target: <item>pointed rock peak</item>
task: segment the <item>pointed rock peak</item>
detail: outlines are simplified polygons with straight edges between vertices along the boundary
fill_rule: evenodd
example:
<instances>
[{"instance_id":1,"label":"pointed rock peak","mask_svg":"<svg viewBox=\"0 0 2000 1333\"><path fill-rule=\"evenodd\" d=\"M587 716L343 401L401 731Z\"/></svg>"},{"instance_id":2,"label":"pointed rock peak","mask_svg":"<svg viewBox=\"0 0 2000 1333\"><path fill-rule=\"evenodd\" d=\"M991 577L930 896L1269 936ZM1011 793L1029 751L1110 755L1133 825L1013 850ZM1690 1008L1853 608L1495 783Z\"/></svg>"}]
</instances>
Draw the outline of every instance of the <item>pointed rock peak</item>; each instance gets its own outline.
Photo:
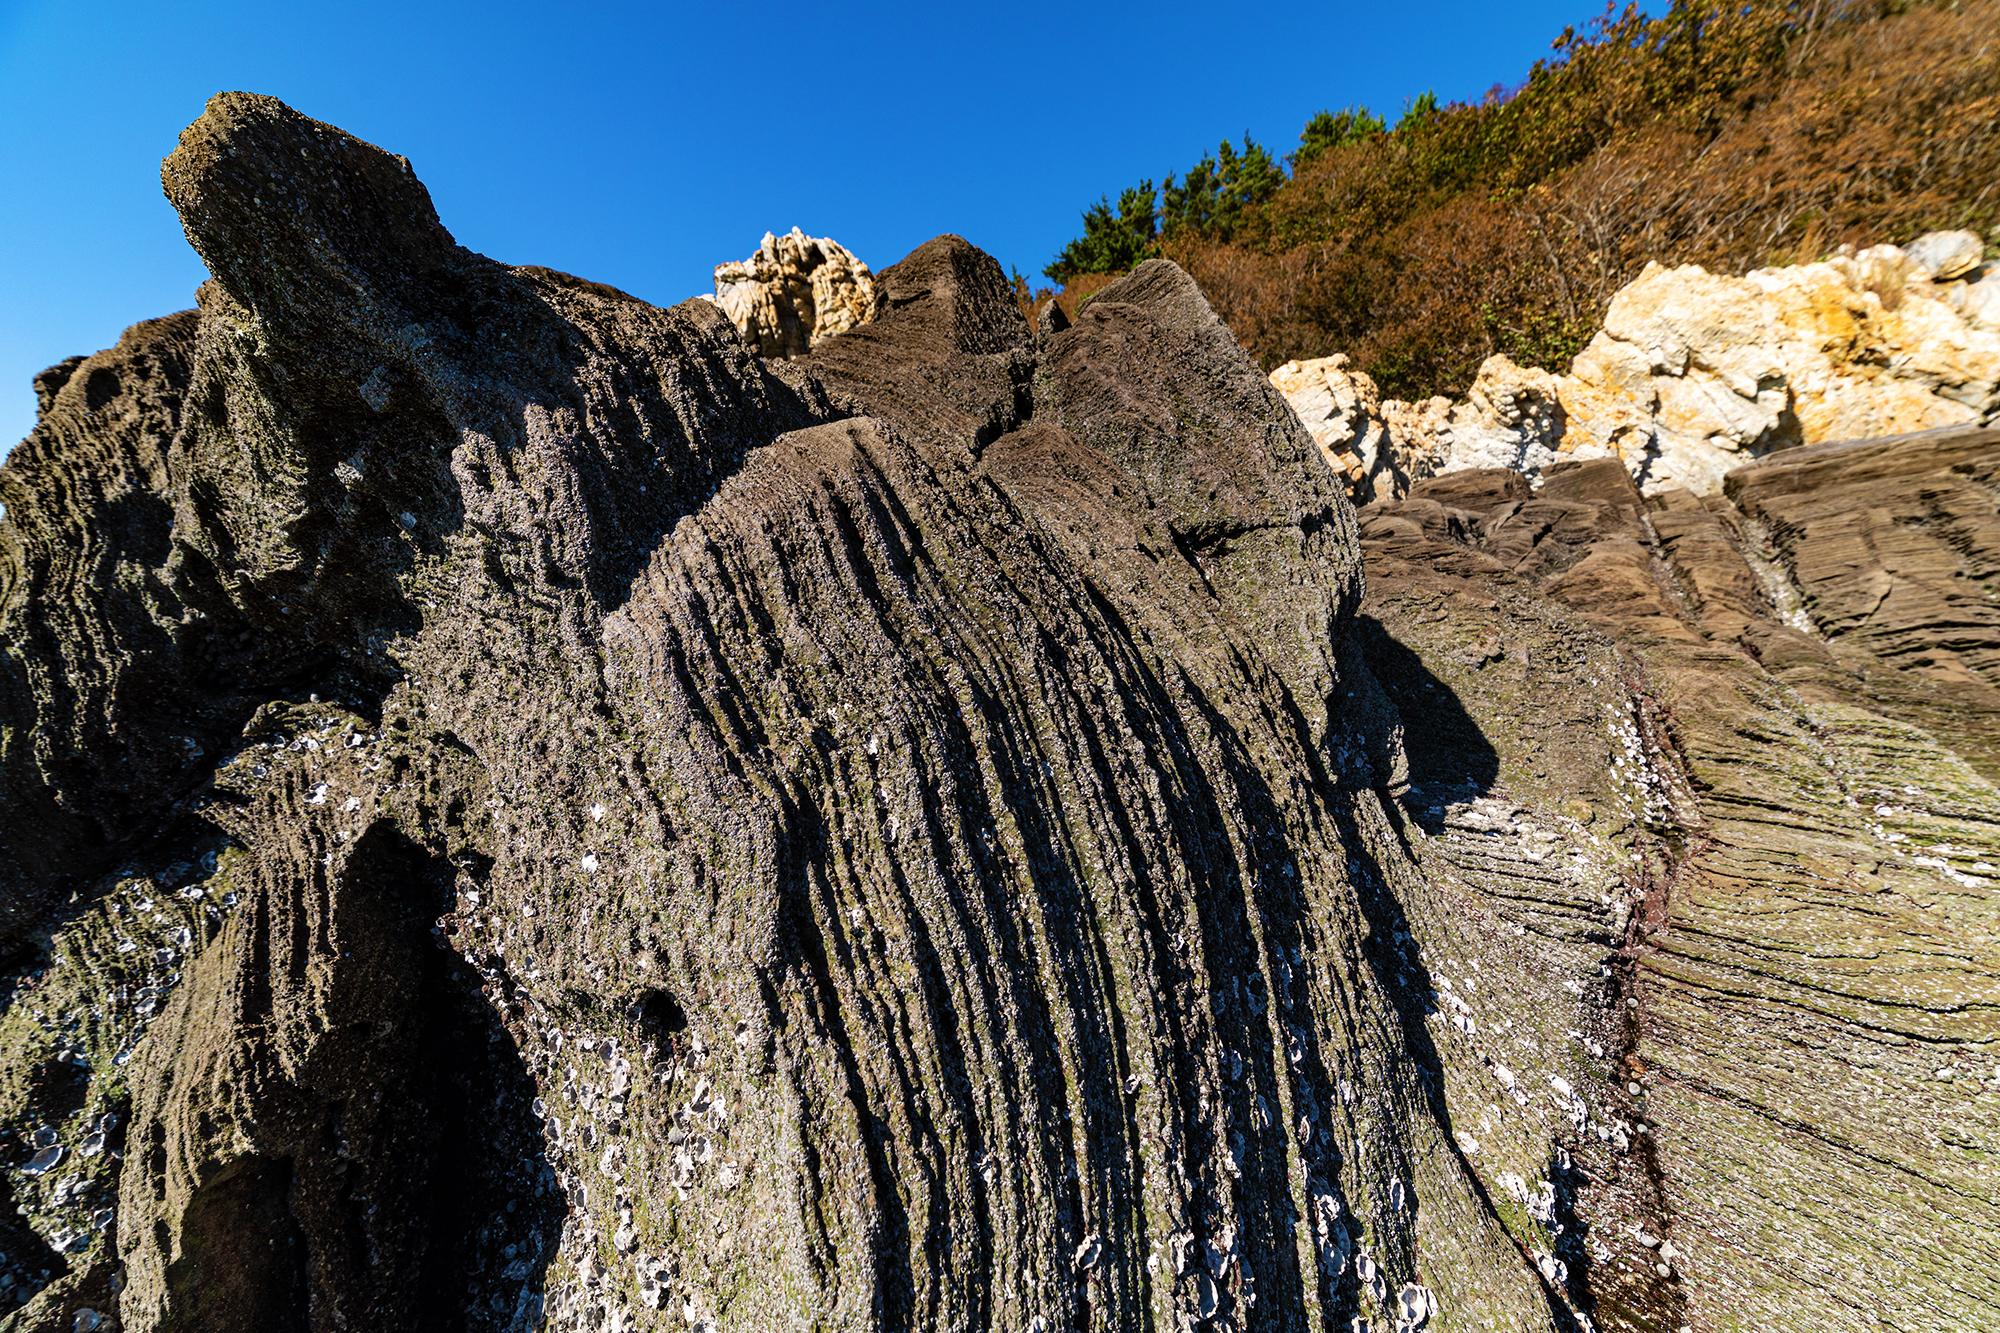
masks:
<instances>
[{"instance_id":1,"label":"pointed rock peak","mask_svg":"<svg viewBox=\"0 0 2000 1333\"><path fill-rule=\"evenodd\" d=\"M1044 338L1052 337L1070 327L1071 321L1058 302L1052 298L1043 303L1039 309L1036 318L1036 328L1038 336Z\"/></svg>"},{"instance_id":2,"label":"pointed rock peak","mask_svg":"<svg viewBox=\"0 0 2000 1333\"><path fill-rule=\"evenodd\" d=\"M954 351L977 354L999 352L1026 345L1031 335L1000 263L958 235L946 234L928 241L878 276L888 311L876 321L886 333L893 332L899 341L918 330L948 339Z\"/></svg>"},{"instance_id":3,"label":"pointed rock peak","mask_svg":"<svg viewBox=\"0 0 2000 1333\"><path fill-rule=\"evenodd\" d=\"M230 91L214 96L162 166L163 187L196 251L229 292L269 318L320 295L383 296L428 288L438 271L464 255L438 218L430 198L407 160L301 114L272 97Z\"/></svg>"},{"instance_id":4,"label":"pointed rock peak","mask_svg":"<svg viewBox=\"0 0 2000 1333\"><path fill-rule=\"evenodd\" d=\"M1146 309L1174 326L1190 330L1222 326L1221 321L1194 280L1177 264L1167 259L1149 259L1102 290L1092 299L1091 304L1128 304Z\"/></svg>"}]
</instances>

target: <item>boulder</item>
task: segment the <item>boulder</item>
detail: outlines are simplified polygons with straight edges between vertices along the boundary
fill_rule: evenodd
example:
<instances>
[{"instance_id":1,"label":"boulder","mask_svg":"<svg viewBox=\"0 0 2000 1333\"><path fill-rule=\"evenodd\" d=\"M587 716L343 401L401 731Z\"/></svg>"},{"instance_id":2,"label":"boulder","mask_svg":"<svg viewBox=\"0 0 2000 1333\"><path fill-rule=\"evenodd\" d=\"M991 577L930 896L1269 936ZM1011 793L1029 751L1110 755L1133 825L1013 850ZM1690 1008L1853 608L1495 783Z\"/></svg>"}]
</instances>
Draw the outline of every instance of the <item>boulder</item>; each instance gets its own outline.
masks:
<instances>
[{"instance_id":1,"label":"boulder","mask_svg":"<svg viewBox=\"0 0 2000 1333\"><path fill-rule=\"evenodd\" d=\"M793 357L876 316L881 301L870 268L832 238L807 237L797 226L781 237L767 232L757 250L745 260L718 265L715 270L715 299L756 352L769 357Z\"/></svg>"},{"instance_id":2,"label":"boulder","mask_svg":"<svg viewBox=\"0 0 2000 1333\"><path fill-rule=\"evenodd\" d=\"M1933 281L1943 282L1963 277L1982 264L1986 247L1979 234L1969 229L1928 233L1920 237L1904 248L1913 267Z\"/></svg>"}]
</instances>

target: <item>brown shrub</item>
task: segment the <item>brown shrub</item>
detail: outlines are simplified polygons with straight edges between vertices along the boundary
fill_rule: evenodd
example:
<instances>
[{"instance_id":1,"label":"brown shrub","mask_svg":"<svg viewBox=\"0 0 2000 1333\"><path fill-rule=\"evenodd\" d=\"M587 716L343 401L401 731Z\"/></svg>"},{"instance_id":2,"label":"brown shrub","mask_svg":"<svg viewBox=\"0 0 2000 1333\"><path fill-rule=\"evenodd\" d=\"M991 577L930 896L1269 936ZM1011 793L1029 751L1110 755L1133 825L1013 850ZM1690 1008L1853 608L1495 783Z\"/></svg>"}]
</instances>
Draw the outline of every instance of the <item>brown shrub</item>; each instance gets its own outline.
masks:
<instances>
[{"instance_id":1,"label":"brown shrub","mask_svg":"<svg viewBox=\"0 0 2000 1333\"><path fill-rule=\"evenodd\" d=\"M1443 109L1421 123L1319 155L1241 225L1233 242L1182 234L1160 248L1192 272L1235 333L1266 364L1344 350L1396 397L1464 392L1485 357L1499 350L1524 363L1562 368L1600 323L1608 301L1649 259L1731 271L1822 256L1836 244L1905 240L1936 227L2000 227L2000 4L1683 3L1659 21L1612 13L1593 43L1570 37L1560 64L1541 68L1512 102ZM1064 293L1066 308L1107 281L1097 277Z\"/></svg>"}]
</instances>

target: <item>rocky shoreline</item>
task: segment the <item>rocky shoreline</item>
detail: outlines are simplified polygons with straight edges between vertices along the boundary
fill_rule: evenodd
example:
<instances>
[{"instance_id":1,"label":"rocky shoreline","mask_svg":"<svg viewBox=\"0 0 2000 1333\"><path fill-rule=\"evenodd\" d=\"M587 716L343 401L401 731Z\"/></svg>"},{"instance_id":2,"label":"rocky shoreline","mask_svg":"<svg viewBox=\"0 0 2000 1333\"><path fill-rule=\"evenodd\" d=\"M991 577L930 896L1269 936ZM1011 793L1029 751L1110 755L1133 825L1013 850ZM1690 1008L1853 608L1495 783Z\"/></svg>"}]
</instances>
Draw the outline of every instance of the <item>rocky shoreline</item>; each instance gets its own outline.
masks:
<instances>
[{"instance_id":1,"label":"rocky shoreline","mask_svg":"<svg viewBox=\"0 0 2000 1333\"><path fill-rule=\"evenodd\" d=\"M1261 374L1183 271L1152 260L1065 318L1026 319L998 263L947 235L875 274L829 241L774 236L704 299L662 310L598 284L458 247L407 162L266 98L226 93L181 137L163 184L212 277L186 311L43 376L41 418L0 475L0 1324L21 1332L290 1329L1752 1329L1991 1327L2000 1296L1988 1254L2000 1226L2000 461L1978 278L1913 248L1737 280L1650 273L1606 324L1642 408L1591 415L1573 382L1442 409L1428 475L1397 409L1340 365ZM1716 362L1665 288L1790 311L1788 292L1853 338ZM1945 371L1910 350L1936 307L1970 330ZM1692 385L1738 432L1668 411ZM1899 438L1812 444L1855 420Z\"/></svg>"}]
</instances>

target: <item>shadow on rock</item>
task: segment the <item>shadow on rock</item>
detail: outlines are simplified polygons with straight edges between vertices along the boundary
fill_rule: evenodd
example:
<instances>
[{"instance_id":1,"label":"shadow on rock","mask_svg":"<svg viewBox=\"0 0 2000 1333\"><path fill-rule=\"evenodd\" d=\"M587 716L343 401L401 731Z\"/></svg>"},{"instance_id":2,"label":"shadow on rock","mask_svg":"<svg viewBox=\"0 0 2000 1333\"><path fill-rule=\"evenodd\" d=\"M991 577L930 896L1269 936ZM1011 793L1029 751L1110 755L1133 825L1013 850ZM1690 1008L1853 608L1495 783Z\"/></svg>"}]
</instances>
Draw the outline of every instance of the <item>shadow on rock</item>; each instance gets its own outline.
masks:
<instances>
[{"instance_id":1,"label":"shadow on rock","mask_svg":"<svg viewBox=\"0 0 2000 1333\"><path fill-rule=\"evenodd\" d=\"M1496 750L1450 686L1433 674L1414 650L1395 639L1381 622L1365 614L1357 619L1356 630L1369 666L1401 717L1409 774L1409 791L1402 801L1405 810L1425 832L1434 835L1442 830L1442 808L1447 804L1467 801L1489 793L1497 780L1499 765Z\"/></svg>"}]
</instances>

